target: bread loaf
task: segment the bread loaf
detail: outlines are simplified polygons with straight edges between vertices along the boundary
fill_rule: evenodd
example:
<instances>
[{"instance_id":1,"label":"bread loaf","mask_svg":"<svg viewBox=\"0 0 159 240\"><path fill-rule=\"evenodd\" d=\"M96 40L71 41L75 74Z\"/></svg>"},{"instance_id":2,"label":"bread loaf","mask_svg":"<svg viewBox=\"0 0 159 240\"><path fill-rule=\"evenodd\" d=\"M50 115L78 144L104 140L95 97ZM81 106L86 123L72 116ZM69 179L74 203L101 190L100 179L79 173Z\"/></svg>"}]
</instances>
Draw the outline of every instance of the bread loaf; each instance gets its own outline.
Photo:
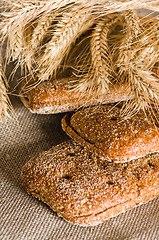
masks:
<instances>
[{"instance_id":1,"label":"bread loaf","mask_svg":"<svg viewBox=\"0 0 159 240\"><path fill-rule=\"evenodd\" d=\"M138 159L133 160L126 163L116 163L107 161L107 158L100 157L95 153L87 151L87 148L81 146L72 140L70 140L54 147L48 151L42 153L38 156L33 158L23 167L21 175L22 184L29 194L31 194L44 202L60 216L71 223L85 226L96 225L103 222L107 219L115 216L120 213L144 203L158 196L159 194L159 180L158 176L159 172L159 153L150 154Z\"/></svg>"},{"instance_id":2,"label":"bread loaf","mask_svg":"<svg viewBox=\"0 0 159 240\"><path fill-rule=\"evenodd\" d=\"M110 161L119 162L124 162L139 158L154 152L159 151L159 130L157 126L153 123L148 120L144 113L140 111L134 116L125 120L120 116L120 108L113 105L100 105L83 109L82 109L73 114L67 114L62 120L62 126L64 131L73 139L78 143L86 147L88 151L93 151L101 155L102 155Z\"/></svg>"},{"instance_id":3,"label":"bread loaf","mask_svg":"<svg viewBox=\"0 0 159 240\"><path fill-rule=\"evenodd\" d=\"M31 88L31 82L23 83L21 91L21 99L23 103L31 112L41 114L45 114L65 112L72 111L84 107L94 105L101 103L107 103L114 102L123 101L130 98L130 88L126 84L121 86L117 85L111 85L109 90L107 94L97 96L95 92L94 95L91 95L86 91L82 93L72 89L73 87L73 79L63 78L64 79L55 80L51 82L45 81L33 88Z\"/></svg>"}]
</instances>

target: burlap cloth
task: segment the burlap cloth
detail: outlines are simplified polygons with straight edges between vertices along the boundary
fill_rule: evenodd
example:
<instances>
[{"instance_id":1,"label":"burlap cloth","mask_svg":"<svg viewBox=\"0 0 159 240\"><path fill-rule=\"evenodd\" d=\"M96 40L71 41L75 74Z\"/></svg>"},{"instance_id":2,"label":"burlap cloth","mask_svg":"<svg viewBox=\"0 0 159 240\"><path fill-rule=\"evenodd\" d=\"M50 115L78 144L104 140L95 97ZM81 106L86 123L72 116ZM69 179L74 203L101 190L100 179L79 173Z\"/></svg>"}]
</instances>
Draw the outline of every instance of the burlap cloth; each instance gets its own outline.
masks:
<instances>
[{"instance_id":1,"label":"burlap cloth","mask_svg":"<svg viewBox=\"0 0 159 240\"><path fill-rule=\"evenodd\" d=\"M87 227L73 226L57 216L47 205L27 194L21 185L20 178L21 167L33 156L45 150L47 150L52 146L60 143L68 138L61 128L61 119L64 114L50 115L39 115L30 113L23 105L18 97L14 96L11 96L12 103L14 107L17 119L18 120L8 120L6 124L0 124L0 156L1 160L0 165L1 169L0 176L0 240L52 240L106 240L155 240L159 239L159 233L158 229L159 217L158 211L159 201L159 197L146 204L129 211L109 220L95 227Z\"/></svg>"},{"instance_id":2,"label":"burlap cloth","mask_svg":"<svg viewBox=\"0 0 159 240\"><path fill-rule=\"evenodd\" d=\"M27 194L21 185L20 178L20 173L23 165L33 156L65 140L69 139L61 128L61 119L65 114L49 115L39 115L30 113L23 105L18 97L14 96L11 96L11 100L14 107L17 120L8 120L6 124L0 124L0 210L0 240L155 240L159 239L159 212L159 197L146 204L126 212L114 218L110 219L95 227L83 227L72 225L66 222L61 218L57 217L56 213L51 210L47 205ZM19 79L18 72L14 79ZM10 71L8 68L7 72L9 76ZM13 89L16 84L14 83L12 87Z\"/></svg>"}]
</instances>

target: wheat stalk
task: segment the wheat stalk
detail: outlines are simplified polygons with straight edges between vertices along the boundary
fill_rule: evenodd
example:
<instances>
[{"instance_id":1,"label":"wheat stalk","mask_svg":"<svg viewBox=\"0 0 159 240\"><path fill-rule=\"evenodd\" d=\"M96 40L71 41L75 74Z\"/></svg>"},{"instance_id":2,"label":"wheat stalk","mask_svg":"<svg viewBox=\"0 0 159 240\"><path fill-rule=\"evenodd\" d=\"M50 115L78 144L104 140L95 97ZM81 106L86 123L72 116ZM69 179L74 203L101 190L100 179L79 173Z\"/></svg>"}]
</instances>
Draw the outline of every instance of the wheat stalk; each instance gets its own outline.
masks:
<instances>
[{"instance_id":1,"label":"wheat stalk","mask_svg":"<svg viewBox=\"0 0 159 240\"><path fill-rule=\"evenodd\" d=\"M40 55L39 60L39 64L38 62L40 72L39 77L40 80L45 80L52 76L54 73L56 76L57 69L62 66L60 66L64 57L68 52L70 49L71 45L77 38L79 36L89 28L93 23L93 21L88 13L84 11L79 9L79 11L70 14L68 11L68 13L64 13L62 17L56 25L52 39L45 45L45 49L43 53L43 54Z\"/></svg>"},{"instance_id":2,"label":"wheat stalk","mask_svg":"<svg viewBox=\"0 0 159 240\"><path fill-rule=\"evenodd\" d=\"M159 50L158 44L154 43L155 32L148 37L150 43L144 42L145 37L145 33L150 31L153 27L153 25L150 25L148 30L144 31L144 25L141 26L138 19L136 15L132 12L127 12L126 17L128 29L127 34L126 32L125 37L122 41L122 47L121 47L117 62L117 65L119 73L119 79L123 81L127 81L130 85L134 99L128 102L127 103L122 110L123 110L123 115L127 116L132 114L141 109L146 112L150 107L153 104L156 109L158 109L159 91L159 83L158 78L155 77L151 70L155 64L158 58Z\"/></svg>"},{"instance_id":3,"label":"wheat stalk","mask_svg":"<svg viewBox=\"0 0 159 240\"><path fill-rule=\"evenodd\" d=\"M114 15L113 13L113 15L109 15L102 18L98 20L91 35L90 40L90 58L91 58L89 70L88 71L84 76L82 75L77 84L76 89L77 90L81 92L83 92L86 90L90 92L91 95L92 91L96 91L97 95L100 94L106 93L109 89L109 85L110 85L113 73L113 67L111 53L108 44L108 34L112 31L122 18L122 16L118 14ZM85 60L84 63L83 67L85 70ZM86 60L88 58L87 54L86 56ZM81 70L81 65L80 67L80 72Z\"/></svg>"},{"instance_id":4,"label":"wheat stalk","mask_svg":"<svg viewBox=\"0 0 159 240\"><path fill-rule=\"evenodd\" d=\"M95 0L89 1L91 0L59 0L55 1L51 0L37 0L33 1L25 0L1 0L6 6L7 11L3 13L3 21L0 25L3 42L6 38L8 41L7 54L8 62L11 59L18 59L17 68L19 64L22 68L27 66L30 72L32 71L39 74L39 80L49 79L61 66L73 42L85 31L89 29L93 21L96 22L98 18L102 18L107 14L111 14L117 11L139 8L145 8L157 11L159 11L159 0L101 0L98 2ZM128 63L123 59L124 64L120 68L120 72L132 62L136 61L140 67L136 71L136 64L131 69L130 67L128 72L132 71L138 74L140 81L145 75L148 78L151 86L148 90L152 91L149 94L150 98L158 91L158 85L154 84L155 80L150 75L151 70L154 66L148 54L151 53L156 63L158 56L158 47L152 43L149 47L149 39L152 39L153 33L149 35L147 32L145 37L135 33L135 42L139 42L138 47L140 51L134 49L134 43L127 43L130 47L130 55ZM94 78L99 80L97 82L93 80L91 86L92 90L97 84L101 92L103 89L107 89L109 82L108 74L109 70L109 64L106 63L106 58L99 58L102 63L102 68L99 66L91 65L90 70L93 69L90 73L94 72L97 77L91 76ZM48 28L51 23L49 16L56 14L61 10L61 19L60 17L54 27L54 32L50 32ZM52 35L51 40L40 49L39 46L42 41L48 33ZM138 28L135 22L133 22L135 17L129 15L127 19L128 19L131 26L131 36L133 32L133 27ZM138 87L135 80L131 80L137 85L134 85L142 90L141 84L143 80L145 88L149 85L142 79ZM105 81L98 77L100 72L100 75L105 74L107 80ZM1 85L4 92L4 96L6 96L6 91L4 87L4 83L1 79ZM84 81L81 81L81 88L86 85ZM45 24L46 24L44 28L40 26L44 20ZM141 42L147 40L143 48ZM105 42L104 51L106 52L107 45ZM137 97L141 91L136 93L135 93ZM103 37L107 34L103 32ZM96 40L92 38L92 43ZM38 52L39 56L36 56L36 52ZM6 103L5 98L3 99L4 103ZM158 44L158 35L156 38ZM132 88L132 92L136 89ZM150 102L148 98L146 102ZM39 54L42 49L42 54ZM35 38L38 40L34 42ZM142 69L144 73L140 71ZM150 27L149 32L151 32Z\"/></svg>"},{"instance_id":5,"label":"wheat stalk","mask_svg":"<svg viewBox=\"0 0 159 240\"><path fill-rule=\"evenodd\" d=\"M4 84L5 77L3 71L2 65L0 62L0 121L1 121L10 115L8 115L8 111L10 108L10 104L9 99L7 94L6 85L7 84Z\"/></svg>"},{"instance_id":6,"label":"wheat stalk","mask_svg":"<svg viewBox=\"0 0 159 240\"><path fill-rule=\"evenodd\" d=\"M77 1L69 0L65 0L51 1L53 0L35 1L31 2L27 0L20 1L16 0L8 0L7 3L12 6L8 14L10 20L9 27L9 32L7 29L7 36L10 41L10 45L8 47L8 56L9 60L11 55L14 58L18 58L22 54L21 58L19 62L23 67L25 61L30 70L32 64L30 60L34 55L32 51L29 51L29 46L27 50L27 43L24 47L22 44L24 40L22 37L22 35L25 28L24 26L22 30L22 25L25 26L25 24L32 24L33 19L34 19L41 14L46 13L44 14L49 14L58 11L61 7L65 12L70 6L78 10L79 7L88 9L88 12L93 14L97 14L97 13L102 15L108 13L112 13L115 11L126 9L129 7L134 8L134 7L149 6L153 6L154 1L143 0L141 1L134 0L128 1L106 0L102 0L98 3L94 0L93 1L83 0L82 1L76 0ZM155 6L157 5L155 1Z\"/></svg>"},{"instance_id":7,"label":"wheat stalk","mask_svg":"<svg viewBox=\"0 0 159 240\"><path fill-rule=\"evenodd\" d=\"M23 21L22 21L18 18L16 18L11 25L11 26L8 30L9 46L8 44L7 52L8 60L11 56L13 60L15 60L19 58L19 63L21 60L20 55L23 49Z\"/></svg>"},{"instance_id":8,"label":"wheat stalk","mask_svg":"<svg viewBox=\"0 0 159 240\"><path fill-rule=\"evenodd\" d=\"M146 7L153 10L157 11L159 6L159 1L157 0L101 0L97 2L96 0L90 0L92 1L86 0L60 0L55 1L49 0L42 0L34 1L22 0L24 1L18 0L7 0L8 3L14 5L24 8L32 5L40 7L39 8L39 9L43 8L43 10L54 9L54 10L71 5L80 4L84 6L88 5L87 6L95 8L99 10L99 8L105 7L107 8L103 10L105 11L106 9L111 10L111 8L113 12L120 11L128 9L133 9L137 8ZM6 0L2 0L4 1Z\"/></svg>"},{"instance_id":9,"label":"wheat stalk","mask_svg":"<svg viewBox=\"0 0 159 240\"><path fill-rule=\"evenodd\" d=\"M97 91L102 93L106 93L107 92L109 88L110 80L112 78L113 68L112 58L110 50L108 44L108 34L113 31L117 24L122 19L121 15L114 15L116 16L111 16L104 19L103 18L99 20L95 28L91 38L90 45L92 64L92 75L94 76L92 80L97 87L98 89Z\"/></svg>"},{"instance_id":10,"label":"wheat stalk","mask_svg":"<svg viewBox=\"0 0 159 240\"><path fill-rule=\"evenodd\" d=\"M117 67L118 65L120 69L120 77L123 73L124 70L125 72L125 68L129 68L130 63L133 58L134 54L134 52L132 51L135 41L136 43L141 32L141 29L139 20L134 10L128 10L127 12L126 10L125 16L126 24L125 37L122 39L120 48L120 52L119 53L117 48L117 53L116 53L118 57L117 63ZM121 69L120 67L121 65Z\"/></svg>"},{"instance_id":11,"label":"wheat stalk","mask_svg":"<svg viewBox=\"0 0 159 240\"><path fill-rule=\"evenodd\" d=\"M42 41L46 36L48 32L48 31L52 24L54 19L55 19L56 14L51 12L52 13L44 14L37 20L37 25L34 30L33 33L31 40L31 46L34 51L36 51L40 45Z\"/></svg>"},{"instance_id":12,"label":"wheat stalk","mask_svg":"<svg viewBox=\"0 0 159 240\"><path fill-rule=\"evenodd\" d=\"M154 116L155 119L156 117L156 110L158 114L159 108L158 110L159 92L159 83L157 78L152 75L152 72L148 71L146 71L136 68L134 71L129 74L129 79L130 77L133 81L129 82L133 85L131 85L132 91L134 93L135 97L134 99L128 101L124 104L122 109L121 112L122 116L127 117L125 118L130 117L141 109L142 109L147 117L147 115L152 116L152 121ZM156 119L157 124L158 123L158 119Z\"/></svg>"},{"instance_id":13,"label":"wheat stalk","mask_svg":"<svg viewBox=\"0 0 159 240\"><path fill-rule=\"evenodd\" d=\"M57 15L60 15L60 11L55 10L57 11L56 12L52 11L45 11L41 13L36 18L31 20L32 23L29 22L27 26L25 26L24 36L25 34L24 41L24 56L25 62L30 72L34 73L37 70L39 62L36 56L40 54L40 50L41 46L44 47L43 41L52 36L51 29L52 27L53 29L54 25L53 21L57 21L56 20Z\"/></svg>"},{"instance_id":14,"label":"wheat stalk","mask_svg":"<svg viewBox=\"0 0 159 240\"><path fill-rule=\"evenodd\" d=\"M9 12L5 12L3 13L4 19L2 25L1 32L3 37L3 41L8 38L8 43L7 50L6 50L8 61L11 57L14 60L19 59L19 65L23 66L25 61L24 46L24 39L25 25L29 22L35 17L37 12L35 6L26 8L23 9L16 5L16 6L13 5L10 10Z\"/></svg>"}]
</instances>

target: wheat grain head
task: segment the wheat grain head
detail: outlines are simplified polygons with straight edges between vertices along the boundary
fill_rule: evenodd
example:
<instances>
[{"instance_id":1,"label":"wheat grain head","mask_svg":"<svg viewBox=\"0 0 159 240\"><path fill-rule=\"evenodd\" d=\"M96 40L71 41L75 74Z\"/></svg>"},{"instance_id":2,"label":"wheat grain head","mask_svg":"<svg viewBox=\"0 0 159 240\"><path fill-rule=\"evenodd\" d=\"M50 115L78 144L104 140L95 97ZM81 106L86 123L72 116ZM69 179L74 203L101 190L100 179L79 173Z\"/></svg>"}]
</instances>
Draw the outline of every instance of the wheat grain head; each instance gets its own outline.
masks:
<instances>
[{"instance_id":1,"label":"wheat grain head","mask_svg":"<svg viewBox=\"0 0 159 240\"><path fill-rule=\"evenodd\" d=\"M130 116L141 109L146 113L151 109L150 113L156 111L150 106L153 106L158 112L159 90L159 81L152 71L155 64L158 60L159 55L159 49L158 42L154 40L158 31L154 31L150 34L149 34L153 27L154 29L154 24L150 24L148 29L146 23L146 29L143 24L141 25L136 15L131 11L126 13L127 29L125 36L122 40L122 44L119 51L117 60L116 65L118 69L119 81L127 81L132 89L131 93L133 97L133 100L127 102L124 106L121 113L127 117ZM157 30L156 27L156 19L155 22L155 30ZM148 41L144 41L146 37ZM148 36L145 36L147 32ZM132 22L132 18L134 19Z\"/></svg>"},{"instance_id":2,"label":"wheat grain head","mask_svg":"<svg viewBox=\"0 0 159 240\"><path fill-rule=\"evenodd\" d=\"M71 12L71 14L68 12L63 14L61 18L59 20L54 29L54 32L52 38L45 46L45 48L42 54L40 54L38 63L40 72L39 75L39 79L42 80L49 79L52 75L56 75L56 73L59 67L61 67L62 61L69 51L71 46L79 36L87 30L93 23L93 21L90 14L83 9L79 9L78 11Z\"/></svg>"},{"instance_id":3,"label":"wheat grain head","mask_svg":"<svg viewBox=\"0 0 159 240\"><path fill-rule=\"evenodd\" d=\"M7 118L5 117L9 117L9 110L11 110L11 107L7 92L7 82L5 81L5 77L2 66L2 64L0 61L0 122L5 119ZM0 60L2 60L1 58Z\"/></svg>"},{"instance_id":4,"label":"wheat grain head","mask_svg":"<svg viewBox=\"0 0 159 240\"><path fill-rule=\"evenodd\" d=\"M108 90L109 92L109 86L113 77L114 73L113 68L113 64L112 59L111 52L108 45L108 34L114 29L118 22L122 20L122 15L118 14L112 14L99 19L98 19L90 37L90 65L87 73L79 78L78 84L75 89L82 93L83 92L87 90L91 95L93 93L92 92L96 91L97 95L107 93ZM84 60L83 69L85 69L85 61ZM86 56L86 60L88 58L87 54ZM81 70L81 65L80 68Z\"/></svg>"}]
</instances>

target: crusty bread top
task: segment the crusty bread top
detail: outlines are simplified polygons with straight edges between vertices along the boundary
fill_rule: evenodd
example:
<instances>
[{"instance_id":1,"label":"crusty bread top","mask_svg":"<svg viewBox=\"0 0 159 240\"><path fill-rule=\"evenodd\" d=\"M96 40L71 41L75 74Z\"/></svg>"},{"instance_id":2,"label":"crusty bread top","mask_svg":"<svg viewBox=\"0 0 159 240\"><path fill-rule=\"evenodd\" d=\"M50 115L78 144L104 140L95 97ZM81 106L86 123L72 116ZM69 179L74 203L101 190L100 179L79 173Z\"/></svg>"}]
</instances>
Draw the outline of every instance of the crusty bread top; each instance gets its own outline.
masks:
<instances>
[{"instance_id":1,"label":"crusty bread top","mask_svg":"<svg viewBox=\"0 0 159 240\"><path fill-rule=\"evenodd\" d=\"M101 105L83 109L78 111L71 116L69 114L64 117L62 121L62 126L64 131L72 138L79 143L87 147L90 151L94 151L105 156L105 157L111 161L120 162L124 162L144 156L149 153L158 152L159 150L159 129L153 124L148 121L144 113L140 112L128 119L124 120L120 117L120 110L118 107L105 105Z\"/></svg>"},{"instance_id":2,"label":"crusty bread top","mask_svg":"<svg viewBox=\"0 0 159 240\"><path fill-rule=\"evenodd\" d=\"M97 97L96 93L94 91L94 95L90 95L87 91L81 93L74 89L73 89L73 78L64 78L62 79L55 80L51 82L45 81L33 88L31 88L31 80L28 80L22 84L21 95L21 99L24 104L31 112L35 113L44 114L57 113L71 111L78 109L81 107L86 106L95 105L101 103L105 103L116 102L126 100L130 98L130 88L126 84L120 85L111 85L109 90L107 94L104 94Z\"/></svg>"},{"instance_id":3,"label":"crusty bread top","mask_svg":"<svg viewBox=\"0 0 159 240\"><path fill-rule=\"evenodd\" d=\"M101 223L107 218L115 215L135 205L149 200L159 194L158 176L159 170L159 153L155 153L142 158L125 163L118 163L108 162L107 159L100 157L94 153L89 152L86 148L79 145L75 142L70 140L59 145L49 150L42 153L38 156L31 159L23 168L21 176L22 183L28 192L29 193L45 202L55 211L57 211L58 215L63 217L70 222L85 225L92 225ZM123 206L119 211L115 211L117 206Z\"/></svg>"}]
</instances>

